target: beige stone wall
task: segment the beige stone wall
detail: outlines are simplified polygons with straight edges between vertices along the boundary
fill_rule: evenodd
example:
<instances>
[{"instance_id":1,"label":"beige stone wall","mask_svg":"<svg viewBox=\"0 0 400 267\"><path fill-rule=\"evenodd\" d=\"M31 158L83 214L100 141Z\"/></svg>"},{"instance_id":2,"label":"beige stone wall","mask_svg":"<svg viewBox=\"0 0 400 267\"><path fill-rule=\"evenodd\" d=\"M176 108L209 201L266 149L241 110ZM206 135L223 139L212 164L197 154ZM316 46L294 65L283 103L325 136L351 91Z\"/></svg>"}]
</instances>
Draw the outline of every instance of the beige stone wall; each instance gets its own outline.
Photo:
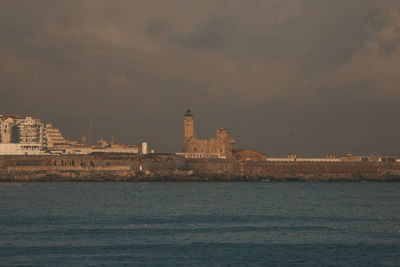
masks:
<instances>
[{"instance_id":1,"label":"beige stone wall","mask_svg":"<svg viewBox=\"0 0 400 267\"><path fill-rule=\"evenodd\" d=\"M329 163L319 162L287 162L245 161L213 159L185 159L179 156L169 155L150 155L146 157L134 155L112 155L106 154L84 156L72 155L36 156L0 156L0 182L31 181L204 181L208 180L241 181L285 181L289 180L304 181L400 181L400 163L366 162L333 162Z\"/></svg>"},{"instance_id":2,"label":"beige stone wall","mask_svg":"<svg viewBox=\"0 0 400 267\"><path fill-rule=\"evenodd\" d=\"M186 153L217 153L228 158L232 157L232 144L230 143L230 139L216 139L202 140L195 138L191 139L183 142L183 152Z\"/></svg>"}]
</instances>

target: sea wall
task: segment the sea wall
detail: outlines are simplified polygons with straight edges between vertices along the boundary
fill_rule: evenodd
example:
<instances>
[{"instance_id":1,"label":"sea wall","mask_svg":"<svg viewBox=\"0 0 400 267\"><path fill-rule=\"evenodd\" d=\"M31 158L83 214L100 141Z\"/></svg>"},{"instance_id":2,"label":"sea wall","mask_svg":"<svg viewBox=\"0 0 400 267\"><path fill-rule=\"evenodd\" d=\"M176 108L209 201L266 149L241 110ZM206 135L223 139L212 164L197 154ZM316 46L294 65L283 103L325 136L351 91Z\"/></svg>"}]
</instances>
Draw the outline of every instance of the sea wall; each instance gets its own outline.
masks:
<instances>
[{"instance_id":1,"label":"sea wall","mask_svg":"<svg viewBox=\"0 0 400 267\"><path fill-rule=\"evenodd\" d=\"M274 162L234 161L230 162L198 160L188 162L188 168L192 170L199 176L204 178L211 177L215 179L223 179L257 181L261 180L278 181L400 181L400 163L394 163L353 162L331 162L327 163L321 162Z\"/></svg>"},{"instance_id":2,"label":"sea wall","mask_svg":"<svg viewBox=\"0 0 400 267\"><path fill-rule=\"evenodd\" d=\"M4 182L23 181L400 181L400 163L344 162L285 162L245 161L214 159L187 159L171 154L154 154L145 156L117 154L96 154L94 155L9 156L0 156L0 181Z\"/></svg>"}]
</instances>

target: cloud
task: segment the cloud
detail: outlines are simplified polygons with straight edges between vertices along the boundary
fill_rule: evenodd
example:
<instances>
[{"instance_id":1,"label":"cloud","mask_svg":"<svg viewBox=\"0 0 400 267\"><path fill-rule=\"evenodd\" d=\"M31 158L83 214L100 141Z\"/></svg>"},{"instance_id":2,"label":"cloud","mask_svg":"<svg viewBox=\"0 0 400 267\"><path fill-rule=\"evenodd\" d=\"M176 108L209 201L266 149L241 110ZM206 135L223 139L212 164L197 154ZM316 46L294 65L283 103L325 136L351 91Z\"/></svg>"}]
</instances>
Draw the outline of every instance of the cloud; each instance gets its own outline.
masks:
<instances>
[{"instance_id":1,"label":"cloud","mask_svg":"<svg viewBox=\"0 0 400 267\"><path fill-rule=\"evenodd\" d=\"M375 97L400 97L400 92L398 86L400 79L396 70L400 65L400 9L390 9L388 10L371 10L365 17L365 26L368 31L368 36L364 41L363 46L350 57L346 62L342 64L334 71L327 73L327 76L320 79L326 84L333 84L337 87L342 87L348 84L362 84L365 93L369 93Z\"/></svg>"},{"instance_id":2,"label":"cloud","mask_svg":"<svg viewBox=\"0 0 400 267\"><path fill-rule=\"evenodd\" d=\"M280 132L269 127L284 127L282 120L304 131L313 125L312 121L320 121L320 128L331 126L321 119L320 114L328 112L336 114L335 106L339 106L345 111L332 117L338 128L356 105L363 114L371 114L365 103L372 103L394 113L399 110L392 101L400 97L398 70L400 66L400 14L398 1L358 0L342 1L292 0L235 0L231 1L217 0L192 1L180 0L163 1L151 0L130 1L126 0L109 1L105 0L27 1L3 1L0 5L0 92L4 97L0 98L1 112L29 114L33 113L48 121L57 122L71 138L79 138L89 117L97 122L98 135L120 137L128 142L148 136L156 141L161 150L172 151L179 149L180 135L180 112L190 105L209 122L212 130L218 121L232 121L231 128L247 122L234 120L239 116L248 121L255 114L277 114L277 118L269 117L274 123L263 122L248 126L272 139L279 140ZM271 143L263 138L252 144L252 134L249 130L237 138L245 144L261 146L262 150L268 150ZM302 146L314 140L323 140L321 130L317 129L306 137ZM377 122L371 119L360 124L359 129L370 130L369 125ZM164 125L175 125L167 131L158 130ZM396 128L388 123L385 127L395 133ZM351 141L341 146L333 140L343 150ZM326 150L325 144L320 144L322 152ZM121 128L128 121L133 123ZM355 134L350 140L359 138ZM281 152L278 146L275 151Z\"/></svg>"}]
</instances>

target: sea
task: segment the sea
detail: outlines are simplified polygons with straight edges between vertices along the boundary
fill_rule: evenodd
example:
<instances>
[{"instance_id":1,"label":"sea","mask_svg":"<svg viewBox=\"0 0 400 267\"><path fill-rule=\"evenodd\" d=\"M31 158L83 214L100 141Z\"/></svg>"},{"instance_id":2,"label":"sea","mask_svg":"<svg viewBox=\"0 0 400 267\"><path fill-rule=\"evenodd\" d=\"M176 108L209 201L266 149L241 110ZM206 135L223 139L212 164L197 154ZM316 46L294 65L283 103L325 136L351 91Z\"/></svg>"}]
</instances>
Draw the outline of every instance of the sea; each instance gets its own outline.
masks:
<instances>
[{"instance_id":1,"label":"sea","mask_svg":"<svg viewBox=\"0 0 400 267\"><path fill-rule=\"evenodd\" d=\"M143 183L107 182L101 183L70 182L66 183L0 183L0 266L400 266L400 183L350 182L337 183L325 182L155 182Z\"/></svg>"}]
</instances>

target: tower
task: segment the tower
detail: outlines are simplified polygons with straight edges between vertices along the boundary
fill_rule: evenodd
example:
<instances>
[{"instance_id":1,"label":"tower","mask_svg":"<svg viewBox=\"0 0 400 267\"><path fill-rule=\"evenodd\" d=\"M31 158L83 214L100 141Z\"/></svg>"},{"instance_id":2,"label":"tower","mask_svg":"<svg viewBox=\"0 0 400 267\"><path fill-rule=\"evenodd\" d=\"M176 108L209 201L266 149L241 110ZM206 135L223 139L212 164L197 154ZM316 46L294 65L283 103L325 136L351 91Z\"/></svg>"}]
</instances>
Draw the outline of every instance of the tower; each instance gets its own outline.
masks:
<instances>
[{"instance_id":1,"label":"tower","mask_svg":"<svg viewBox=\"0 0 400 267\"><path fill-rule=\"evenodd\" d=\"M194 123L193 116L190 109L188 109L185 114L184 117L184 140L188 140L194 136Z\"/></svg>"}]
</instances>

